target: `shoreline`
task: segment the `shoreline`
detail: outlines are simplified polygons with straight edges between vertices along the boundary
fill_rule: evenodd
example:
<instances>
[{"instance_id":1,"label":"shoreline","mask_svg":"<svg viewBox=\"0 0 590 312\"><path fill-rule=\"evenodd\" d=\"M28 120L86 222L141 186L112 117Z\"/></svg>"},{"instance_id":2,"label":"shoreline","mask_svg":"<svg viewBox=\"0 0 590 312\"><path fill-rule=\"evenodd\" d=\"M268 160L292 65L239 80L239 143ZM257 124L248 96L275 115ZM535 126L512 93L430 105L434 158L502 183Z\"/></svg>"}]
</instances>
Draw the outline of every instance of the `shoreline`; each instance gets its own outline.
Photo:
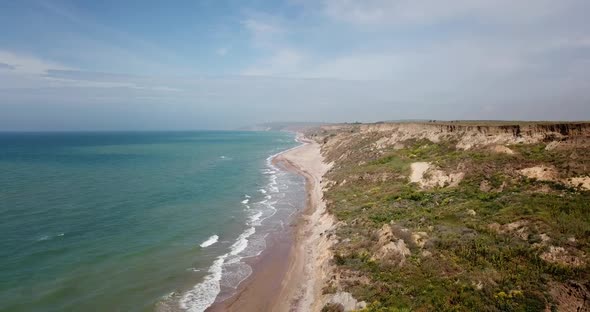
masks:
<instances>
[{"instance_id":1,"label":"shoreline","mask_svg":"<svg viewBox=\"0 0 590 312\"><path fill-rule=\"evenodd\" d=\"M327 264L330 257L328 244L332 242L322 234L332 227L333 219L325 213L325 204L322 199L321 178L330 167L324 163L318 143L308 140L298 133L296 140L302 144L273 156L271 160L274 165L305 177L306 200L304 209L291 221L284 235L276 235L268 239L267 248L257 257L251 259L247 262L253 269L252 274L238 286L236 294L226 300L214 303L207 311L317 311L323 306L321 302L321 287L327 275Z\"/></svg>"}]
</instances>

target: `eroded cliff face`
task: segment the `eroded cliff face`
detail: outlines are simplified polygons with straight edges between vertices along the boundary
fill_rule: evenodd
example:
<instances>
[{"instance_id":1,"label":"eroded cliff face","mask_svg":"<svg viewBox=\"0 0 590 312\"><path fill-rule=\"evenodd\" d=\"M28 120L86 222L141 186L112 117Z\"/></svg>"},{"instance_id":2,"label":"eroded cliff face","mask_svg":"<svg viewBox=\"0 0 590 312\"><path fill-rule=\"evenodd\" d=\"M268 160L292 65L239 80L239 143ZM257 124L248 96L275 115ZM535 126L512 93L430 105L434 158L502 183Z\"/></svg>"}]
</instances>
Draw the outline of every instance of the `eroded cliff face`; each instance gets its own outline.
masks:
<instances>
[{"instance_id":1,"label":"eroded cliff face","mask_svg":"<svg viewBox=\"0 0 590 312\"><path fill-rule=\"evenodd\" d=\"M346 124L323 126L310 132L309 134L325 146L324 150L329 154L335 154L343 157L350 152L351 148L363 141L372 141L372 153L392 147L398 149L403 148L405 143L409 140L418 140L425 139L435 143L443 141L453 143L458 148L464 150L487 147L496 152L502 150L507 153L511 151L501 146L524 144L547 143L547 149L566 148L573 145L580 146L590 146L590 123L534 123L508 124L487 122L482 124L460 123L388 123L366 124Z\"/></svg>"},{"instance_id":2,"label":"eroded cliff face","mask_svg":"<svg viewBox=\"0 0 590 312\"><path fill-rule=\"evenodd\" d=\"M515 136L532 136L540 133L543 134L558 134L562 136L573 136L586 134L590 133L590 122L584 122L559 123L543 122L536 123L532 122L516 123L500 122L421 122L385 123L363 124L340 124L325 126L321 127L326 130L340 130L358 127L361 131L381 131L404 130L410 131L423 130L445 133L480 133L493 135L502 134L511 134Z\"/></svg>"}]
</instances>

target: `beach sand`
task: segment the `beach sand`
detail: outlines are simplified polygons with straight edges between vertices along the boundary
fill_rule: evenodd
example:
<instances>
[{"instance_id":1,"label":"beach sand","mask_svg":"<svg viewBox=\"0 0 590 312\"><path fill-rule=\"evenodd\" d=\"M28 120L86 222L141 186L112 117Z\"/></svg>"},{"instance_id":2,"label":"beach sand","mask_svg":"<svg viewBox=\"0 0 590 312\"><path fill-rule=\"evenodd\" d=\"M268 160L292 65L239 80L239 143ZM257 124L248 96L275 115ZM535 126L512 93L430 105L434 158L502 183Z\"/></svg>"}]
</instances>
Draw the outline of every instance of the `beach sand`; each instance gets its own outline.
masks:
<instances>
[{"instance_id":1,"label":"beach sand","mask_svg":"<svg viewBox=\"0 0 590 312\"><path fill-rule=\"evenodd\" d=\"M329 170L329 165L325 164L320 152L320 146L315 142L305 139L300 134L297 139L305 144L278 155L273 160L274 164L300 174L306 178L307 202L303 214L295 220L288 231L281 235L269 239L266 250L257 258L248 263L253 266L253 274L239 286L236 295L220 303L214 305L207 311L319 311L323 305L322 288L325 280L329 275L330 246L332 242L324 233L332 227L334 220L326 211L326 207L322 197L322 177Z\"/></svg>"}]
</instances>

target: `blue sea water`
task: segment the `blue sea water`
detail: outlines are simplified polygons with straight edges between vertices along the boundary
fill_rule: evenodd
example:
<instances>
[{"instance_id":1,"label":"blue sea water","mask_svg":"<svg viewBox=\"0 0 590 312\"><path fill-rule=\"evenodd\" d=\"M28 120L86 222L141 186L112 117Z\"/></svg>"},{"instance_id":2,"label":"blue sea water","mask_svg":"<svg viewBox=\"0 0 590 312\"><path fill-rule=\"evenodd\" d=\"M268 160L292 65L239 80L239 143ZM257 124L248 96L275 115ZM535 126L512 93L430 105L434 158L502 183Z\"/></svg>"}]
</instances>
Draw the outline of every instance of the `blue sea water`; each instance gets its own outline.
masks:
<instances>
[{"instance_id":1,"label":"blue sea water","mask_svg":"<svg viewBox=\"0 0 590 312\"><path fill-rule=\"evenodd\" d=\"M265 237L275 231L281 231L287 219L304 205L304 182L302 178L274 167L269 160L269 156L297 145L292 134L279 132L202 132L21 133L0 133L0 311L135 311L176 310L201 311L210 305L223 288L233 289L252 272L242 259L257 255L265 248Z\"/></svg>"}]
</instances>

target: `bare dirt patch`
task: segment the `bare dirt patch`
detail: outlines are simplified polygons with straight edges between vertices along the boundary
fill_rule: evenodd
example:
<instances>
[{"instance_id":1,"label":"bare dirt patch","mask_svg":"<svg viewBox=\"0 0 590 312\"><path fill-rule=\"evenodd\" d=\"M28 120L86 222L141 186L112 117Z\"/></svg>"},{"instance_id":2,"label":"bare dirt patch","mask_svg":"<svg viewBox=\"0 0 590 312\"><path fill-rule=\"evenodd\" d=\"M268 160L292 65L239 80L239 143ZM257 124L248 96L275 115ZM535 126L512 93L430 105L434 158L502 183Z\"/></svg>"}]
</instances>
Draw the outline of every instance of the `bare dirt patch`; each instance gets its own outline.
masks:
<instances>
[{"instance_id":1,"label":"bare dirt patch","mask_svg":"<svg viewBox=\"0 0 590 312\"><path fill-rule=\"evenodd\" d=\"M411 169L410 182L415 183L419 183L419 184L423 181L423 177L426 171L431 167L430 163L426 162L416 162L411 164Z\"/></svg>"},{"instance_id":2,"label":"bare dirt patch","mask_svg":"<svg viewBox=\"0 0 590 312\"><path fill-rule=\"evenodd\" d=\"M426 162L416 162L411 164L411 169L410 182L414 183L418 183L422 188L443 187L453 187L458 185L463 179L465 174L462 172L451 173L447 173L441 170L434 168L430 163Z\"/></svg>"},{"instance_id":3,"label":"bare dirt patch","mask_svg":"<svg viewBox=\"0 0 590 312\"><path fill-rule=\"evenodd\" d=\"M577 177L573 178L567 180L568 184L574 187L580 187L584 189L590 190L590 177Z\"/></svg>"},{"instance_id":4,"label":"bare dirt patch","mask_svg":"<svg viewBox=\"0 0 590 312\"><path fill-rule=\"evenodd\" d=\"M515 153L514 151L507 147L502 145L496 145L492 146L491 150L496 153L511 155L514 155Z\"/></svg>"},{"instance_id":5,"label":"bare dirt patch","mask_svg":"<svg viewBox=\"0 0 590 312\"><path fill-rule=\"evenodd\" d=\"M550 246L548 250L540 255L540 258L550 263L552 263L570 267L581 267L585 265L585 261L582 258L575 255L570 251L562 247Z\"/></svg>"},{"instance_id":6,"label":"bare dirt patch","mask_svg":"<svg viewBox=\"0 0 590 312\"><path fill-rule=\"evenodd\" d=\"M553 181L557 180L557 176L558 176L557 172L554 168L541 165L542 166L537 166L523 169L518 171L523 175L529 178L534 179L541 181Z\"/></svg>"},{"instance_id":7,"label":"bare dirt patch","mask_svg":"<svg viewBox=\"0 0 590 312\"><path fill-rule=\"evenodd\" d=\"M527 240L529 237L529 230L528 226L529 222L526 220L519 220L514 222L502 225L495 223L489 224L488 227L489 228L500 234L510 234L523 240Z\"/></svg>"},{"instance_id":8,"label":"bare dirt patch","mask_svg":"<svg viewBox=\"0 0 590 312\"><path fill-rule=\"evenodd\" d=\"M550 282L549 286L550 288L549 292L555 304L556 311L567 311L590 312L590 290L588 286L575 281L569 281L565 283ZM548 307L547 311L551 311L551 307Z\"/></svg>"}]
</instances>

